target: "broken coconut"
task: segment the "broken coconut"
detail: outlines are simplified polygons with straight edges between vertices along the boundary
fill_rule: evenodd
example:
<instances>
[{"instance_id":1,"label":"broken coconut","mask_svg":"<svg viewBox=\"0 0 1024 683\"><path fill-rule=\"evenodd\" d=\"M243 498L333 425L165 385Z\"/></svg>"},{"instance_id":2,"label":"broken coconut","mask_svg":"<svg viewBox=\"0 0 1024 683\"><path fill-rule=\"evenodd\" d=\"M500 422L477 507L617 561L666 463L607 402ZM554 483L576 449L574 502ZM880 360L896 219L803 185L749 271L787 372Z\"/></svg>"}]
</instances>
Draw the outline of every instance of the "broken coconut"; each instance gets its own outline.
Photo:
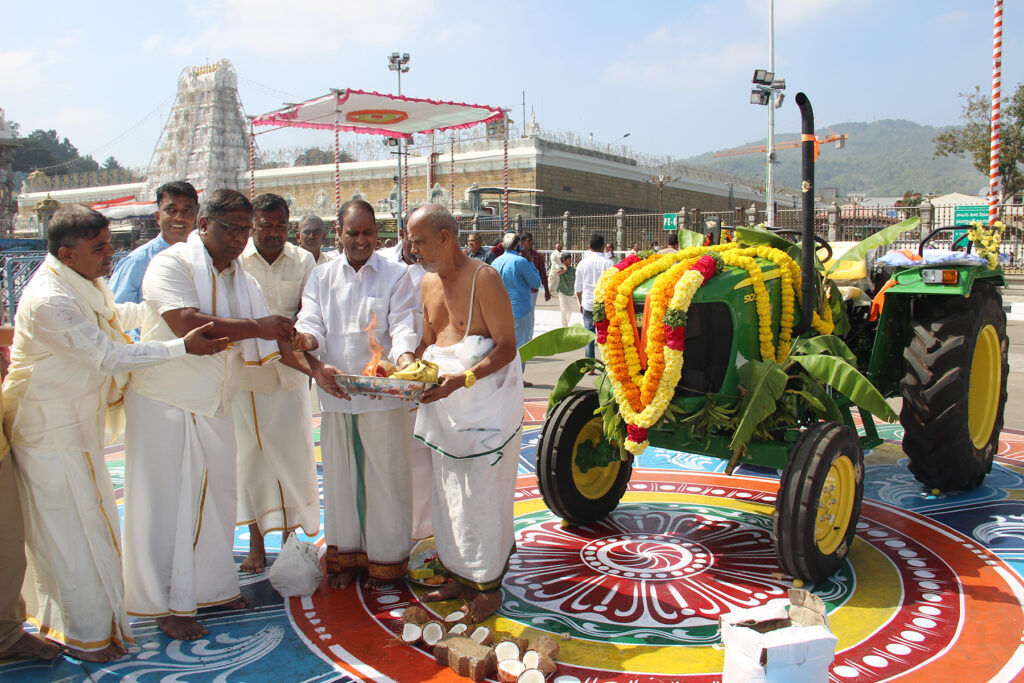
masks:
<instances>
[{"instance_id":1,"label":"broken coconut","mask_svg":"<svg viewBox=\"0 0 1024 683\"><path fill-rule=\"evenodd\" d=\"M497 665L498 676L501 683L517 683L519 677L526 669L525 665L517 659L508 659L503 661L499 661Z\"/></svg>"},{"instance_id":2,"label":"broken coconut","mask_svg":"<svg viewBox=\"0 0 1024 683\"><path fill-rule=\"evenodd\" d=\"M452 636L457 635L467 635L468 628L465 623L460 622L453 625L448 631L448 635Z\"/></svg>"},{"instance_id":3,"label":"broken coconut","mask_svg":"<svg viewBox=\"0 0 1024 683\"><path fill-rule=\"evenodd\" d=\"M407 623L402 626L401 639L405 644L414 645L422 638L422 627L414 623Z\"/></svg>"},{"instance_id":4,"label":"broken coconut","mask_svg":"<svg viewBox=\"0 0 1024 683\"><path fill-rule=\"evenodd\" d=\"M533 668L528 668L521 673L517 679L517 683L544 683L545 679L545 675L541 670Z\"/></svg>"},{"instance_id":5,"label":"broken coconut","mask_svg":"<svg viewBox=\"0 0 1024 683\"><path fill-rule=\"evenodd\" d=\"M432 617L424 608L418 605L412 605L404 610L402 614L402 620L404 624L413 624L421 626L431 621Z\"/></svg>"},{"instance_id":6,"label":"broken coconut","mask_svg":"<svg viewBox=\"0 0 1024 683\"><path fill-rule=\"evenodd\" d=\"M486 647L469 638L462 636L448 636L437 643L434 648L435 659L439 665L448 666L459 675L477 681L482 681L489 675L495 671L496 665L495 655L492 648Z\"/></svg>"},{"instance_id":7,"label":"broken coconut","mask_svg":"<svg viewBox=\"0 0 1024 683\"><path fill-rule=\"evenodd\" d=\"M443 626L440 622L432 621L422 626L422 641L429 647L434 647L441 639L445 637L445 630Z\"/></svg>"},{"instance_id":8,"label":"broken coconut","mask_svg":"<svg viewBox=\"0 0 1024 683\"><path fill-rule=\"evenodd\" d=\"M559 651L559 645L557 641L546 635L540 635L531 642L531 649L535 650L540 654L550 658L553 660L556 659Z\"/></svg>"},{"instance_id":9,"label":"broken coconut","mask_svg":"<svg viewBox=\"0 0 1024 683\"><path fill-rule=\"evenodd\" d=\"M520 649L517 643L511 640L505 640L494 646L494 650L497 661L500 662L512 660L519 661L520 653Z\"/></svg>"},{"instance_id":10,"label":"broken coconut","mask_svg":"<svg viewBox=\"0 0 1024 683\"><path fill-rule=\"evenodd\" d=\"M539 669L546 676L553 674L557 667L554 661L550 657L541 654L535 650L528 650L522 657L522 661L528 669Z\"/></svg>"},{"instance_id":11,"label":"broken coconut","mask_svg":"<svg viewBox=\"0 0 1024 683\"><path fill-rule=\"evenodd\" d=\"M473 640L485 646L491 646L494 642L494 638L492 630L489 628L484 626L480 626L473 630L470 636Z\"/></svg>"},{"instance_id":12,"label":"broken coconut","mask_svg":"<svg viewBox=\"0 0 1024 683\"><path fill-rule=\"evenodd\" d=\"M464 622L466 618L466 612L462 611L455 611L444 617L445 626L450 629L453 625Z\"/></svg>"}]
</instances>

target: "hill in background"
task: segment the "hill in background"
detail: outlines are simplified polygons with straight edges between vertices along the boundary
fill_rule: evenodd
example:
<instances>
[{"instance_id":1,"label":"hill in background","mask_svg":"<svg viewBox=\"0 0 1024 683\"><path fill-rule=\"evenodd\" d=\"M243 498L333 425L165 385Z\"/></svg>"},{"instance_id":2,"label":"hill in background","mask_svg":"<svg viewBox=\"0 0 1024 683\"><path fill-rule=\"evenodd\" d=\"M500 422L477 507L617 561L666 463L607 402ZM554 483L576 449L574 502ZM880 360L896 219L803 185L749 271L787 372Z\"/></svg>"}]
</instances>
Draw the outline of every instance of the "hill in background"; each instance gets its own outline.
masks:
<instances>
[{"instance_id":1,"label":"hill in background","mask_svg":"<svg viewBox=\"0 0 1024 683\"><path fill-rule=\"evenodd\" d=\"M843 149L836 149L835 143L823 145L815 166L816 188L837 187L840 195L855 193L879 196L903 195L907 191L940 194L955 192L976 195L983 187L987 188L987 177L975 169L969 159L944 157L934 158L934 138L945 129L901 120L886 119L870 123L841 123L816 131L819 138L836 132L850 135ZM744 176L764 176L764 153L760 153L714 158L710 152L681 161ZM776 183L790 187L800 187L800 149L777 150ZM799 134L776 134L776 143L799 139ZM766 139L748 142L744 146L765 145Z\"/></svg>"}]
</instances>

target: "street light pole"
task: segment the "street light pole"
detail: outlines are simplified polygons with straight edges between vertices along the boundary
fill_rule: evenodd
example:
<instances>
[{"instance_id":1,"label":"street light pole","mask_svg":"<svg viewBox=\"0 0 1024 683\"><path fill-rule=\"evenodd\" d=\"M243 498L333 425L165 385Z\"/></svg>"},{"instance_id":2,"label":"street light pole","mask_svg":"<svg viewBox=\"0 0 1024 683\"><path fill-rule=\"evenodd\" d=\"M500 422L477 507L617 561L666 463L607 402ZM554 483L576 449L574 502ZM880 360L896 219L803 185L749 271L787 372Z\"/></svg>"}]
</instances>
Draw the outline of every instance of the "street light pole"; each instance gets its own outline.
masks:
<instances>
[{"instance_id":1,"label":"street light pole","mask_svg":"<svg viewBox=\"0 0 1024 683\"><path fill-rule=\"evenodd\" d=\"M402 187L403 178L402 170L403 148L403 138L398 138L398 150L397 154L398 164L398 203L397 226L399 237L403 229L403 221L404 207ZM401 74L409 71L409 65L410 57L409 53L403 53L393 52L388 58L388 62L389 70L396 71L398 79L398 90L397 94L401 97Z\"/></svg>"},{"instance_id":2,"label":"street light pole","mask_svg":"<svg viewBox=\"0 0 1024 683\"><path fill-rule=\"evenodd\" d=\"M766 221L769 228L775 227L774 193L774 162L775 158L774 143L774 111L775 107L774 92L771 92L772 96L768 104L768 128L766 162ZM768 71L774 74L774 0L769 0L769 62Z\"/></svg>"}]
</instances>

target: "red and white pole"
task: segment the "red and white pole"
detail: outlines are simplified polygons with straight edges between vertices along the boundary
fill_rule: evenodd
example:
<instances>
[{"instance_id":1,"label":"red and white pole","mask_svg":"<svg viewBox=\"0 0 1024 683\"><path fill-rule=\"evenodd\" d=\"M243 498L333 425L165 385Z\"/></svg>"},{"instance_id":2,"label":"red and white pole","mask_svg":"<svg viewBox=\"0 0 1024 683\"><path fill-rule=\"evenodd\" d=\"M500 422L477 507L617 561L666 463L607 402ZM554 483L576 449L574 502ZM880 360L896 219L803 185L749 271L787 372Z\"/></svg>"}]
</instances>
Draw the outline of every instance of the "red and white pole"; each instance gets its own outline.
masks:
<instances>
[{"instance_id":1,"label":"red and white pole","mask_svg":"<svg viewBox=\"0 0 1024 683\"><path fill-rule=\"evenodd\" d=\"M336 115L336 124L334 130L334 154L335 176L335 206L336 212L340 210L341 206L340 175L340 144L338 122Z\"/></svg>"},{"instance_id":2,"label":"red and white pole","mask_svg":"<svg viewBox=\"0 0 1024 683\"><path fill-rule=\"evenodd\" d=\"M508 212L509 192L508 153L508 119L507 114L503 112L503 128L504 182L502 206L503 228L503 232L508 232L509 228Z\"/></svg>"},{"instance_id":3,"label":"red and white pole","mask_svg":"<svg viewBox=\"0 0 1024 683\"><path fill-rule=\"evenodd\" d=\"M455 162L454 158L455 150L455 138L453 133L450 140L450 210L454 215L455 197L454 199L455 183Z\"/></svg>"},{"instance_id":4,"label":"red and white pole","mask_svg":"<svg viewBox=\"0 0 1024 683\"><path fill-rule=\"evenodd\" d=\"M249 162L250 182L250 201L254 200L255 196L255 148L254 131L252 121L250 118Z\"/></svg>"},{"instance_id":5,"label":"red and white pole","mask_svg":"<svg viewBox=\"0 0 1024 683\"><path fill-rule=\"evenodd\" d=\"M990 177L989 198L989 226L997 220L999 211L1000 159L1000 111L1001 89L1002 35L1002 0L995 0L994 13L993 60L993 75L991 101Z\"/></svg>"}]
</instances>

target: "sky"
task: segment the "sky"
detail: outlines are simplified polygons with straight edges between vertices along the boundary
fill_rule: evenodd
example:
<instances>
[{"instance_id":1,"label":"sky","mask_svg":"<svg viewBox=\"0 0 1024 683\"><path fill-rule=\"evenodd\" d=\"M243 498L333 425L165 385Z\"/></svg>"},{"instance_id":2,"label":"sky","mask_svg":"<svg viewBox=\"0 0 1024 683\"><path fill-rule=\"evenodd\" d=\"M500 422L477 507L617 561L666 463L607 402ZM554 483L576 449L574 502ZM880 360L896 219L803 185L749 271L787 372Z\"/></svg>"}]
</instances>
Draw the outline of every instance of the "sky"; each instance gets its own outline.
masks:
<instances>
[{"instance_id":1,"label":"sky","mask_svg":"<svg viewBox=\"0 0 1024 683\"><path fill-rule=\"evenodd\" d=\"M132 168L147 166L172 103L182 68L228 58L239 75L239 93L246 114L259 114L326 93L330 87L396 92L396 75L386 67L392 51L411 53L410 71L401 78L404 95L504 106L517 125L533 111L542 128L593 136L598 143L623 144L648 155L687 157L763 139L767 131L767 107L748 104L752 70L769 66L769 0L671 0L654 1L558 0L487 3L452 0L213 0L169 3L53 1L48 3L45 19L33 3L4 3L4 36L0 43L0 106L25 134L36 128L53 129L100 162L111 155ZM976 0L774 0L774 67L786 83L786 100L776 112L776 133L800 132L799 113L792 96L805 91L813 105L817 128L848 122L903 119L934 126L958 124L963 101L959 93L991 91L993 3ZM1003 94L1011 95L1024 76L1024 5L1009 1L1004 9ZM262 150L333 143L329 133L287 130L258 137Z\"/></svg>"}]
</instances>

